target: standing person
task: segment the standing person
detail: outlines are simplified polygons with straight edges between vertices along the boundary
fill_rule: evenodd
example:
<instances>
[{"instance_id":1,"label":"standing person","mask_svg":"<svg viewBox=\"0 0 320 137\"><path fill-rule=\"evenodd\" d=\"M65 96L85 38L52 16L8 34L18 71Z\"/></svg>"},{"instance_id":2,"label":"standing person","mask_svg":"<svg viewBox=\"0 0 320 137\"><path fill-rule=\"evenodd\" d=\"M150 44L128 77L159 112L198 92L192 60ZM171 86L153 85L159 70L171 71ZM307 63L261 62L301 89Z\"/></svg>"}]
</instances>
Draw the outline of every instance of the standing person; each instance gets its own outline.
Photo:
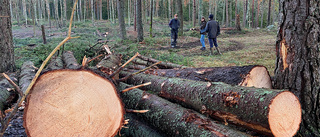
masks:
<instances>
[{"instance_id":1,"label":"standing person","mask_svg":"<svg viewBox=\"0 0 320 137\"><path fill-rule=\"evenodd\" d=\"M171 29L171 47L174 48L176 47L177 40L176 42L178 35L178 30L180 26L180 23L178 19L178 15L176 13L174 16L174 19L170 19L172 20L169 22L169 26Z\"/></svg>"},{"instance_id":2,"label":"standing person","mask_svg":"<svg viewBox=\"0 0 320 137\"><path fill-rule=\"evenodd\" d=\"M201 36L200 41L202 45L203 46L199 49L201 50L205 50L206 49L205 44L205 37L206 33L205 30L207 22L206 21L204 17L202 17L201 20L200 28L200 32Z\"/></svg>"},{"instance_id":3,"label":"standing person","mask_svg":"<svg viewBox=\"0 0 320 137\"><path fill-rule=\"evenodd\" d=\"M210 47L211 55L213 55L213 43L218 53L221 55L221 53L218 48L217 39L217 37L220 33L220 28L218 22L217 23L214 19L213 21L213 14L210 14L209 17L209 21L208 21L205 29L206 30L204 31L208 33L208 40L209 38Z\"/></svg>"}]
</instances>

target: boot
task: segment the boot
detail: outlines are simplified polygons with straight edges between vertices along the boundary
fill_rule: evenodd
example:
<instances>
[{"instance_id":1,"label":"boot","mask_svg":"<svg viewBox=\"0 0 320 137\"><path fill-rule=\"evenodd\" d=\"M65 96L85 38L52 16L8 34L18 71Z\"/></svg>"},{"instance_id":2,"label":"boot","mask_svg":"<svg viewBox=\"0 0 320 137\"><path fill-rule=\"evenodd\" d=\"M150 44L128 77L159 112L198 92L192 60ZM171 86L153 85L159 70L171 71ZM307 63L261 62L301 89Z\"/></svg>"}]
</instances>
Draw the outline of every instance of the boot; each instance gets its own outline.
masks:
<instances>
[{"instance_id":1,"label":"boot","mask_svg":"<svg viewBox=\"0 0 320 137\"><path fill-rule=\"evenodd\" d=\"M215 47L217 51L220 55L222 55L218 48L219 47Z\"/></svg>"},{"instance_id":2,"label":"boot","mask_svg":"<svg viewBox=\"0 0 320 137\"><path fill-rule=\"evenodd\" d=\"M213 56L213 48L211 46L210 49L211 54L209 54Z\"/></svg>"}]
</instances>

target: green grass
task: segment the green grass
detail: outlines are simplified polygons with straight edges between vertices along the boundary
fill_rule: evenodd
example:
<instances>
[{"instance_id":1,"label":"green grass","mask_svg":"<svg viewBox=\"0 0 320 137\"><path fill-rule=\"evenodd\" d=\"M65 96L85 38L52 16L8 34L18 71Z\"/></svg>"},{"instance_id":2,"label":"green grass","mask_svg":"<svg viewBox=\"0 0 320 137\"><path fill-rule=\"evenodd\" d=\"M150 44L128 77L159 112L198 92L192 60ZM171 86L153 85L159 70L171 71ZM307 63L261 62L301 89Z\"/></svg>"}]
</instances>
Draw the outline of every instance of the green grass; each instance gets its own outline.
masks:
<instances>
[{"instance_id":1,"label":"green grass","mask_svg":"<svg viewBox=\"0 0 320 137\"><path fill-rule=\"evenodd\" d=\"M145 34L144 35L144 43L138 43L135 38L134 34L128 33L129 40L121 40L119 37L118 25L105 21L97 21L93 27L92 22L74 22L75 27L72 28L72 36L80 36L80 38L69 40L61 50L69 50L73 51L76 58L81 62L83 56L92 57L96 56L100 45L98 45L94 48L89 48L96 43L98 39L107 40L110 41L106 44L116 53L122 54L124 58L123 61L125 61L131 57L137 52L145 56L149 56L162 61L167 61L182 65L197 67L209 67L232 66L254 65L253 64L266 66L270 74L273 75L275 64L275 50L276 30L260 29L261 30L249 29L243 29L241 32L235 31L222 32L218 39L219 47L223 54L224 55L219 55L209 56L209 50L203 51L199 50L201 46L199 39L200 37L199 32L193 31L188 31L184 32L184 36L179 36L178 45L194 43L195 45L190 47L177 49L172 49L169 47L170 43L170 31L166 22L162 22L159 19L155 21L153 32L156 37L150 38L148 32L149 25L144 25ZM52 37L47 37L48 44L43 45L41 36L22 38L14 38L15 48L16 64L19 69L23 62L30 60L34 62L38 67L56 45L57 46L65 37L66 27L59 29L53 29L49 32L52 34L58 33ZM107 37L101 37L97 36L97 29L102 33L108 32ZM19 30L27 29L15 25L12 30ZM133 26L127 26L127 31L133 31ZM26 46L29 44L35 44L38 45L34 48ZM185 26L185 30L190 27L191 27L190 23ZM207 49L209 46L207 43Z\"/></svg>"}]
</instances>

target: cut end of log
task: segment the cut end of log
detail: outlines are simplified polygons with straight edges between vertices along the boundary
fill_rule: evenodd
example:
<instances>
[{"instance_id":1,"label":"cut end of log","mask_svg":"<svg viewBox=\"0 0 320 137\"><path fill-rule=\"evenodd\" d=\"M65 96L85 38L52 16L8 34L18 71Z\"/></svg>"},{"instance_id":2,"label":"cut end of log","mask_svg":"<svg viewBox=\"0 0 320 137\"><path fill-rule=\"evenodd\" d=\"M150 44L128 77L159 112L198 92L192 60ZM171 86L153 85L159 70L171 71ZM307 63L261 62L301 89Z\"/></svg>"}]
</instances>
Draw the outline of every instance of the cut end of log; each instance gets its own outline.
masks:
<instances>
[{"instance_id":1,"label":"cut end of log","mask_svg":"<svg viewBox=\"0 0 320 137\"><path fill-rule=\"evenodd\" d=\"M90 71L82 70L57 70L55 71L51 71L44 74L39 78L31 91L31 93L28 98L24 118L24 126L26 129L28 136L114 136L122 126L123 122L124 109L114 86L110 81Z\"/></svg>"},{"instance_id":2,"label":"cut end of log","mask_svg":"<svg viewBox=\"0 0 320 137\"><path fill-rule=\"evenodd\" d=\"M270 128L274 136L278 137L289 136L294 136L299 129L299 128L301 121L301 108L300 103L297 97L292 93L288 91L284 91L276 96L272 101L272 102L269 106L269 113L268 115Z\"/></svg>"},{"instance_id":3,"label":"cut end of log","mask_svg":"<svg viewBox=\"0 0 320 137\"><path fill-rule=\"evenodd\" d=\"M271 81L270 76L266 68L262 66L257 66L253 68L252 69L245 77L243 81L240 85L240 86L253 87L251 86L258 88L272 88L272 84Z\"/></svg>"}]
</instances>

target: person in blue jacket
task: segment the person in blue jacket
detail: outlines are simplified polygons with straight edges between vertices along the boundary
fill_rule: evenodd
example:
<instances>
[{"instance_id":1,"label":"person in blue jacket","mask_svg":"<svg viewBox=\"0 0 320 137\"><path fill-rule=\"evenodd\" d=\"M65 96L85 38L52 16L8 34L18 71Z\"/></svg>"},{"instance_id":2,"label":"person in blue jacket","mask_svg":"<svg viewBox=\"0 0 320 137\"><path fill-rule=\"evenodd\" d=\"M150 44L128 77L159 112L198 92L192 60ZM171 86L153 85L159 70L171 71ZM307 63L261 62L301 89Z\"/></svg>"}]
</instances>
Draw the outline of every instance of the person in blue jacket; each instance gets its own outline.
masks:
<instances>
[{"instance_id":1,"label":"person in blue jacket","mask_svg":"<svg viewBox=\"0 0 320 137\"><path fill-rule=\"evenodd\" d=\"M169 23L169 27L171 28L171 47L174 48L176 47L177 40L178 34L178 30L180 26L180 23L178 19L178 16L179 15L175 14L173 19L171 19Z\"/></svg>"},{"instance_id":2,"label":"person in blue jacket","mask_svg":"<svg viewBox=\"0 0 320 137\"><path fill-rule=\"evenodd\" d=\"M209 16L209 20L206 25L205 32L209 33L208 34L208 36L210 47L211 55L213 55L213 45L214 45L218 53L221 55L221 53L218 48L217 40L217 36L220 34L220 30L219 23L217 21L213 20L213 14L210 14Z\"/></svg>"}]
</instances>

